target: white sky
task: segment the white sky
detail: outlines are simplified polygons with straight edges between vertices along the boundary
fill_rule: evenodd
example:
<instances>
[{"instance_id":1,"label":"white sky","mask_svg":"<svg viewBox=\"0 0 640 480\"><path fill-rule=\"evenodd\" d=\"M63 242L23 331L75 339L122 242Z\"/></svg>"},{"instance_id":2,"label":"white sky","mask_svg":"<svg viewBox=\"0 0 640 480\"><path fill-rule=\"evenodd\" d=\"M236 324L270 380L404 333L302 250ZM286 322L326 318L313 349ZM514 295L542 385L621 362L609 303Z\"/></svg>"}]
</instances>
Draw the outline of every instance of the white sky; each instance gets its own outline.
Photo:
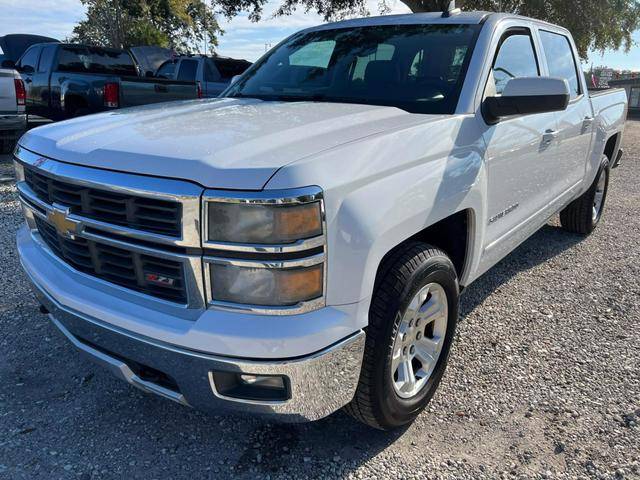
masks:
<instances>
[{"instance_id":1,"label":"white sky","mask_svg":"<svg viewBox=\"0 0 640 480\"><path fill-rule=\"evenodd\" d=\"M289 16L273 18L272 14L279 2L271 0L265 7L262 21L255 23L250 22L246 16L239 16L228 22L220 19L225 34L219 38L218 54L255 61L265 50L265 44L274 45L287 36L300 29L322 23L322 18L313 13L304 13L301 9ZM70 35L75 24L84 17L84 8L79 0L0 0L0 35L11 33L28 33L39 34L61 39ZM590 56L589 63L623 69L640 70L640 46L635 45L629 53L608 51L603 55L594 53ZM407 7L398 0L391 0L387 3L392 9L392 13L408 13ZM377 0L368 0L369 11L374 15L378 13ZM634 39L640 45L640 32L635 32Z\"/></svg>"}]
</instances>

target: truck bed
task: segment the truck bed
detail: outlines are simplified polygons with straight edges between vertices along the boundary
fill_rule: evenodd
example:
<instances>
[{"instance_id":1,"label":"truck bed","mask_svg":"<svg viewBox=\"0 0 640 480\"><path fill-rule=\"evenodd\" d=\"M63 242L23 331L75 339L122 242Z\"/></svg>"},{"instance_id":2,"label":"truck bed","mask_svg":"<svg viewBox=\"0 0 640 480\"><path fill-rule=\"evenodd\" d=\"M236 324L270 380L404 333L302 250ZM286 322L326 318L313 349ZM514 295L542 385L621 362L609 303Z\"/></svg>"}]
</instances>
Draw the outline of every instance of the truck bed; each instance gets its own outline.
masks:
<instances>
[{"instance_id":1,"label":"truck bed","mask_svg":"<svg viewBox=\"0 0 640 480\"><path fill-rule=\"evenodd\" d=\"M625 122L627 111L627 98L625 90L620 87L615 89L611 89L594 91L590 91L589 94L593 108L594 117L599 119L599 134L604 133L604 138L609 137L612 132L622 130Z\"/></svg>"}]
</instances>

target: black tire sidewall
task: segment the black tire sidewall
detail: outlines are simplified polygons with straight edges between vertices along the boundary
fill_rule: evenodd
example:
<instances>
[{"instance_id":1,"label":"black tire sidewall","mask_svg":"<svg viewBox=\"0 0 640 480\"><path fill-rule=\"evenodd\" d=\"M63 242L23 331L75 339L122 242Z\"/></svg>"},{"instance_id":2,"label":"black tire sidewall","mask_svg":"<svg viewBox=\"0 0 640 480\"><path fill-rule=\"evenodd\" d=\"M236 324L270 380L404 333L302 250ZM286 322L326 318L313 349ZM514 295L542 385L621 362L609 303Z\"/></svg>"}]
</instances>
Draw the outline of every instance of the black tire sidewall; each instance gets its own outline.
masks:
<instances>
[{"instance_id":1,"label":"black tire sidewall","mask_svg":"<svg viewBox=\"0 0 640 480\"><path fill-rule=\"evenodd\" d=\"M459 305L459 291L456 273L451 261L445 255L430 258L412 272L401 295L387 311L388 319L385 335L386 342L377 352L376 384L375 392L376 402L381 408L382 422L388 429L405 424L413 420L425 407L431 399L437 388L444 373L457 322ZM411 300L421 288L430 283L437 283L442 286L447 296L448 308L448 316L447 329L441 353L433 373L425 385L417 395L409 399L404 399L398 396L393 387L393 380L390 368L393 344L401 319Z\"/></svg>"}]
</instances>

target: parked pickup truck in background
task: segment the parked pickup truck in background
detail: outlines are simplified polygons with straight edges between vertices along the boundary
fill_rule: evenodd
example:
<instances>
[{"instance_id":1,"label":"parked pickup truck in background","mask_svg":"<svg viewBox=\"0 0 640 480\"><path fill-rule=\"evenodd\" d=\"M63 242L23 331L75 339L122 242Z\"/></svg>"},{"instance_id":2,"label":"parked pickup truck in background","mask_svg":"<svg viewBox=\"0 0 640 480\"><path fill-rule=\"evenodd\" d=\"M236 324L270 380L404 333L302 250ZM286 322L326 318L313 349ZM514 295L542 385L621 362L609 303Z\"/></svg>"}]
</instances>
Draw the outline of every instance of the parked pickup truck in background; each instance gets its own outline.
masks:
<instances>
[{"instance_id":1,"label":"parked pickup truck in background","mask_svg":"<svg viewBox=\"0 0 640 480\"><path fill-rule=\"evenodd\" d=\"M170 101L196 98L199 94L195 82L178 81L141 77L131 55L123 50L71 44L38 44L30 47L22 56L16 64L16 68L23 78L26 89L26 100L27 114L32 114L55 120L118 108Z\"/></svg>"},{"instance_id":2,"label":"parked pickup truck in background","mask_svg":"<svg viewBox=\"0 0 640 480\"><path fill-rule=\"evenodd\" d=\"M5 153L9 153L13 148L18 138L23 134L26 129L25 98L25 91L24 84L16 70L0 68L0 154Z\"/></svg>"},{"instance_id":3,"label":"parked pickup truck in background","mask_svg":"<svg viewBox=\"0 0 640 480\"><path fill-rule=\"evenodd\" d=\"M202 97L209 98L215 98L228 87L234 77L240 75L251 66L251 62L226 57L197 55L178 57L164 62L157 70L155 77L193 82L198 82Z\"/></svg>"},{"instance_id":4,"label":"parked pickup truck in background","mask_svg":"<svg viewBox=\"0 0 640 480\"><path fill-rule=\"evenodd\" d=\"M20 140L15 159L19 193L27 223L17 234L21 261L49 318L78 349L132 385L192 407L217 411L222 408L277 415L288 421L316 420L344 406L350 414L374 428L389 429L411 422L431 399L443 374L456 326L460 292L559 212L561 226L575 234L588 235L601 221L612 167L618 164L627 98L620 89L589 97L570 32L554 25L507 14L447 12L365 18L324 25L299 32L268 52L216 100L178 103L106 113L31 130Z\"/></svg>"},{"instance_id":5,"label":"parked pickup truck in background","mask_svg":"<svg viewBox=\"0 0 640 480\"><path fill-rule=\"evenodd\" d=\"M8 153L13 150L16 142L26 129L25 96L25 88L20 76L14 69L15 62L29 46L45 41L50 42L58 42L55 39L36 35L22 34L8 34L0 37L0 153Z\"/></svg>"}]
</instances>

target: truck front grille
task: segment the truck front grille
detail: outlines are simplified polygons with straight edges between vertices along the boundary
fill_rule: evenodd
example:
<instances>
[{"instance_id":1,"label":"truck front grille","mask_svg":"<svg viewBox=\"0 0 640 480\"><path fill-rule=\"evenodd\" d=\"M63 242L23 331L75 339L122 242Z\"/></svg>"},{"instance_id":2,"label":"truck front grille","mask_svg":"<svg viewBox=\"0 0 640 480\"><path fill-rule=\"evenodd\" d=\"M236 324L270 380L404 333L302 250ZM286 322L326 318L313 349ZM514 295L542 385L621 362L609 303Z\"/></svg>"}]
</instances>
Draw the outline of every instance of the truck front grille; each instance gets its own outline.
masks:
<instances>
[{"instance_id":1,"label":"truck front grille","mask_svg":"<svg viewBox=\"0 0 640 480\"><path fill-rule=\"evenodd\" d=\"M58 180L43 174L26 166L24 170L25 181L39 199L49 204L56 203L70 208L71 212L99 221L153 233L176 237L181 237L181 225L182 207L180 203L112 192Z\"/></svg>"},{"instance_id":2,"label":"truck front grille","mask_svg":"<svg viewBox=\"0 0 640 480\"><path fill-rule=\"evenodd\" d=\"M127 288L167 300L180 303L186 303L187 299L183 265L179 262L131 251L79 237L73 239L65 238L59 235L54 227L38 217L35 217L36 226L43 240L58 257L77 270Z\"/></svg>"}]
</instances>

